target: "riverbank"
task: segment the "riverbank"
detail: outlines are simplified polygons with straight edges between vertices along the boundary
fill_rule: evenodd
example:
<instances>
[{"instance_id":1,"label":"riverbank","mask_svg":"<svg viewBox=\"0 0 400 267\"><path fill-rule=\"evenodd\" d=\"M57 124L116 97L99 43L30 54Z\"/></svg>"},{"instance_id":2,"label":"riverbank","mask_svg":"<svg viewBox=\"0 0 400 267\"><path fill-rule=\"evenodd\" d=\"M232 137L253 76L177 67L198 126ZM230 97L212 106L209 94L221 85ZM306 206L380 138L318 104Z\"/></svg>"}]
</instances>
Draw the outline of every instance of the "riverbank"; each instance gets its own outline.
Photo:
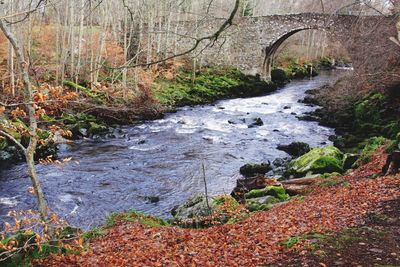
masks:
<instances>
[{"instance_id":1,"label":"riverbank","mask_svg":"<svg viewBox=\"0 0 400 267\"><path fill-rule=\"evenodd\" d=\"M320 185L315 187L304 197L295 199L266 211L256 213L243 222L200 230L183 229L169 226L147 226L131 220L117 220L113 226L93 239L89 240L89 251L76 255L55 255L35 263L46 266L61 265L110 264L118 266L142 264L153 266L160 264L230 266L297 266L298 260L307 263L310 257L320 265L340 260L345 265L366 262L375 262L383 265L400 263L396 249L396 242L388 248L387 244L377 243L373 240L360 240L354 243L352 239L346 239L354 245L374 249L371 253L365 254L364 250L353 251L350 257L331 254L332 249L324 245L317 246L320 241L328 240L333 235L343 235L347 232L361 231L364 222L373 216L390 220L391 217L379 217L381 206L400 198L400 180L398 176L375 177L376 172L384 163L387 156L381 152L376 153L372 162L347 175L340 177L344 182L327 186ZM379 251L387 249L386 254L391 257L373 258ZM371 247L374 245L385 246L381 247ZM391 221L394 227L396 221ZM341 252L340 248L335 252Z\"/></svg>"},{"instance_id":2,"label":"riverbank","mask_svg":"<svg viewBox=\"0 0 400 267\"><path fill-rule=\"evenodd\" d=\"M317 105L321 107L303 117L303 119L317 121L322 125L335 128L337 136L332 136L331 140L333 141L335 146L349 152L359 152L364 146L368 139L375 137L382 137L393 141L397 140L397 136L400 131L400 122L398 100L399 99L392 88L377 90L348 92L344 94L343 90L351 90L352 87L345 87L353 77L344 77L335 84L331 86L325 86L316 90L307 91L308 95L302 102L313 105Z\"/></svg>"},{"instance_id":3,"label":"riverbank","mask_svg":"<svg viewBox=\"0 0 400 267\"><path fill-rule=\"evenodd\" d=\"M353 200L351 196L357 195L360 199L359 201L367 202L370 201L366 199L364 194L356 190L369 186L374 191L379 191L374 197L374 201L380 202L385 200L384 195L388 193L392 195L389 178L378 178L379 182L389 186L389 188L382 189L381 187L370 186L371 179L375 179L381 172L382 166L386 160L386 155L382 153L382 149L378 151L374 150L381 144L379 143L372 143L368 146L373 147L370 161L371 164L363 166L359 169L354 171L354 175L348 173L343 176L339 174L327 176L324 173L320 175L322 177L314 177L318 182L308 187L300 196L294 196L298 194L291 193L291 197L286 194L290 191L283 192L277 184L265 185L267 190L259 190L257 189L251 192L247 192L245 198L253 201L248 201L253 203L242 204L228 197L211 198L209 204L219 213L214 213L210 216L206 216L206 220L201 221L187 220L177 224L186 227L201 227L228 223L228 225L210 228L210 230L199 230L205 235L217 229L222 229L222 231L226 231L226 229L237 229L238 232L243 226L247 229L254 228L254 218L258 218L257 223L265 224L266 229L271 229L271 235L267 235L267 239L262 239L260 250L269 255L273 255L279 259L284 256L286 252L282 253L282 249L286 248L286 244L298 243L298 240L303 240L303 236L310 232L319 231L319 228L316 229L312 228L308 229L309 232L303 232L303 228L299 229L301 232L293 232L299 235L289 236L283 236L281 240L279 227L277 232L274 231L277 224L269 225L270 221L267 219L276 216L276 212L287 205L295 205L292 203L298 203L295 209L296 210L304 212L304 207L301 207L302 203L312 199L316 191L320 194L318 197L318 204L313 203L324 210L328 209L330 211L326 214L335 214L335 212L342 215L346 208L352 206L351 212L354 212L353 208L358 207L356 203L353 207ZM168 239L175 240L174 234L178 231L183 231L182 234L185 235L194 230L187 230L187 231L181 228L173 227L164 221L154 217L134 212L127 212L124 213L112 215L104 228L100 228L83 235L91 245L90 246L96 256L90 253L90 259L96 260L96 257L108 257L111 255L119 261L121 260L118 256L113 254L112 247L108 248L104 251L105 255L99 252L96 252L97 242L96 240L100 240L105 243L110 242L109 233L117 240L122 237L118 234L120 234L125 238L130 235L127 233L121 232L119 227L122 225L129 227L129 231L133 229L140 229L141 232L148 227L151 226L148 231L163 231L162 235L168 235ZM342 201L346 198L349 203L344 206L344 210L340 207L335 207L330 204L325 201L325 196L331 197L330 192L334 192L332 194L338 193L339 188L346 194L352 192L350 195L344 196L340 199L334 199L337 201ZM246 264L261 264L265 259L253 254L249 251L245 259L238 255L239 260ZM256 246L260 240L259 236L245 232L245 235L242 240L246 244L254 244L250 247ZM295 116L290 114L291 113L290 109L296 109L294 103L291 104L288 112L285 108L288 105L283 102L279 106L277 110L287 111L289 116L296 120L297 120ZM221 102L215 109L220 112L223 112L226 108L228 113L231 108L226 102ZM69 263L74 256L69 255L61 255L63 256L53 258L49 261L56 260L65 261ZM340 164L344 164L344 156L333 151L333 156L338 157L337 161L340 161ZM196 256L192 257L197 263L203 263L203 257L196 251ZM146 242L150 242L149 244L153 250L153 242L150 237L150 240L143 240L139 242L139 246L146 246ZM89 258L85 258L86 253L82 253L71 261L78 260L84 261ZM170 262L174 262L175 259L168 258L168 251L158 251L156 248L155 253L165 253L163 257L167 257ZM229 258L225 258L220 262L213 262L213 264L224 264L226 265L231 262ZM288 215L288 210L285 210L285 214L276 219L280 222ZM246 100L240 99L241 106L246 111ZM214 242L216 242L213 237L209 236L209 240L211 240L210 246L214 248ZM339 223L339 227L345 227L353 224L344 224L342 221L334 223ZM231 248L229 244L224 244L220 243L221 246L228 246L230 251L234 251L234 247ZM247 251L247 245L242 246L242 242L238 248ZM262 199L272 202L262 204L258 202ZM263 217L262 213L255 211L263 210L268 214ZM52 172L50 171L43 177L52 177ZM358 188L360 179L365 183L367 183ZM154 262L158 262L164 260L161 258L155 258ZM316 208L306 205L305 208L312 210ZM259 106L252 104L251 107L257 110ZM321 172L326 172L322 170L318 164L317 170ZM252 131L258 128L247 128L247 131ZM146 144L150 140L137 141ZM177 209L177 214L184 214L181 210ZM265 105L259 107L267 112ZM92 164L91 173L95 170L94 164ZM296 88L290 94L294 92L298 92L300 88ZM335 169L335 171L343 172L345 170L341 169ZM188 122L183 121L181 125L185 126ZM117 155L118 160L123 160L124 157L120 157ZM68 167L64 167L64 171L68 172ZM81 235L77 235L77 240L80 240ZM160 242L167 242L162 237ZM153 129L160 130L159 125ZM150 201L155 200L157 198L155 197L148 200ZM106 166L101 159L102 167ZM332 227L331 222L328 222L329 227ZM275 183L272 179L266 179L270 181ZM200 115L199 110L195 114ZM318 157L314 161L319 162ZM331 217L327 216L328 220L331 220ZM152 153L147 150L146 154ZM312 221L312 217L310 214L311 218L306 217ZM274 248L272 252L270 251L271 247ZM97 237L97 239L90 239L93 237ZM175 246L174 241L172 241L172 245ZM314 130L318 126L313 126ZM103 167L100 172L104 172ZM147 173L145 177L150 177ZM200 200L204 203L204 198ZM293 227L288 225L287 225L284 227ZM141 146L138 144L133 147ZM71 174L70 179L74 178ZM254 236L255 241L251 240ZM191 139L192 143L194 141L192 137ZM394 187L399 186L396 183ZM348 192L349 187L352 190ZM233 231L232 233L233 237L235 234ZM280 248L276 251L274 249L276 248ZM122 166L126 165L121 162ZM110 183L109 179L105 180ZM288 188L283 185L284 189ZM312 139L316 139L314 135ZM321 157L321 153L317 153ZM107 187L107 183L103 186ZM353 188L357 192L353 192ZM203 203L203 207L207 204ZM336 209L340 209L337 211L333 211ZM361 214L366 211L364 209ZM135 253L139 251L133 250ZM124 264L122 260L120 264ZM138 259L141 259L140 254ZM188 119L184 116L186 121ZM399 178L392 178L395 180ZM296 222L295 227L298 225ZM280 132L274 132L278 134ZM331 157L329 154L327 157ZM100 191L104 191L104 188ZM394 197L398 197L396 194ZM158 230L166 228L164 230ZM77 249L79 252L79 246ZM331 171L330 169L326 171Z\"/></svg>"}]
</instances>

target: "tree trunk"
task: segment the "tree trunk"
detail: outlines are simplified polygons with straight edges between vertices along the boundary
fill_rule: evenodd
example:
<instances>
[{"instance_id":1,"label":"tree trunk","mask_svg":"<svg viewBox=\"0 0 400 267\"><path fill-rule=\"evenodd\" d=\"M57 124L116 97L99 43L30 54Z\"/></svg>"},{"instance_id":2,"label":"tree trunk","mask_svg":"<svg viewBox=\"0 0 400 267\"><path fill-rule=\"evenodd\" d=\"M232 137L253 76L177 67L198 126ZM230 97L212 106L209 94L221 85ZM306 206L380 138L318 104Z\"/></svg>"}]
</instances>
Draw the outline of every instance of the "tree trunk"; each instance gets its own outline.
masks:
<instances>
[{"instance_id":1,"label":"tree trunk","mask_svg":"<svg viewBox=\"0 0 400 267\"><path fill-rule=\"evenodd\" d=\"M43 220L47 221L48 217L48 205L42 190L39 179L36 173L36 169L34 159L34 155L36 150L37 144L37 123L34 105L34 99L32 87L29 76L29 66L25 60L21 45L18 43L16 38L12 32L5 26L4 21L0 19L0 28L6 37L10 42L13 46L16 57L17 62L19 66L22 76L24 84L24 90L25 104L28 111L30 124L29 127L30 141L27 149L25 151L24 150L28 166L28 173L31 179L37 199L38 203L39 209L40 214Z\"/></svg>"},{"instance_id":2,"label":"tree trunk","mask_svg":"<svg viewBox=\"0 0 400 267\"><path fill-rule=\"evenodd\" d=\"M400 151L393 151L388 157L385 165L382 171L384 175L394 175L398 173L399 172L400 164Z\"/></svg>"}]
</instances>

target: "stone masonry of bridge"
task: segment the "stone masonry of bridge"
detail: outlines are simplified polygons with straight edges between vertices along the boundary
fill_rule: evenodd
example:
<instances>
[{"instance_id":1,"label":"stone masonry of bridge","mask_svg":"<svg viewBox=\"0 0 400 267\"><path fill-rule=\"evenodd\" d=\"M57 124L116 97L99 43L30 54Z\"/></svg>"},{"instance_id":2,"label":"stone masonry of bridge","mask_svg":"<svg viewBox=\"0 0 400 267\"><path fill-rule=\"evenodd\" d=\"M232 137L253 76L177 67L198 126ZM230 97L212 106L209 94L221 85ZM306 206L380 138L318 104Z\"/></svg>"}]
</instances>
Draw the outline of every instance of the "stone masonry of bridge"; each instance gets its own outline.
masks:
<instances>
[{"instance_id":1,"label":"stone masonry of bridge","mask_svg":"<svg viewBox=\"0 0 400 267\"><path fill-rule=\"evenodd\" d=\"M389 68L393 61L400 62L399 48L388 38L391 36L397 36L396 25L398 17L371 16L333 15L305 13L304 14L282 15L277 15L261 17L244 17L236 18L233 25L212 46L204 47L205 42L191 55L201 61L201 65L234 66L248 74L259 75L266 79L270 78L270 73L275 53L284 41L295 33L306 30L315 29L326 31L329 37L339 41L347 51L352 61L355 70L361 73L376 71L376 68L382 69ZM214 32L221 22L216 20L212 21L199 23L195 26L189 22L176 27L176 32L179 32L178 45L174 52L178 53L191 47L194 42L193 36L201 37Z\"/></svg>"}]
</instances>

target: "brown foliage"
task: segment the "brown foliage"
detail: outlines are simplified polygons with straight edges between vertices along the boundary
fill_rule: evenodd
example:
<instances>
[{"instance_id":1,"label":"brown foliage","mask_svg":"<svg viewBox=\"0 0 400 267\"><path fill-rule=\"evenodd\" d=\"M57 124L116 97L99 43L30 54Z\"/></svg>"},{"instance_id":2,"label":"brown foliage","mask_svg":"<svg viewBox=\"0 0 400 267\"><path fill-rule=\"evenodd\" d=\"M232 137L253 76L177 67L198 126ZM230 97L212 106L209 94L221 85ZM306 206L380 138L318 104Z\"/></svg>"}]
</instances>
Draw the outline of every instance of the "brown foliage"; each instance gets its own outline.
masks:
<instances>
[{"instance_id":1,"label":"brown foliage","mask_svg":"<svg viewBox=\"0 0 400 267\"><path fill-rule=\"evenodd\" d=\"M292 236L297 236L312 232L318 232L339 231L345 228L362 222L362 218L366 213L374 210L380 202L400 198L400 177L389 176L376 179L366 179L384 164L385 155L380 154L375 157L371 163L349 175L342 178L348 181L348 186L340 186L327 188L318 187L302 200L293 200L288 203L274 207L272 210L255 214L245 221L232 225L224 225L201 230L175 228L175 227L154 228L125 222L121 222L109 230L106 236L98 238L92 241L90 251L75 255L59 255L41 261L39 265L50 266L258 266L278 260L283 257L282 248L278 243Z\"/></svg>"}]
</instances>

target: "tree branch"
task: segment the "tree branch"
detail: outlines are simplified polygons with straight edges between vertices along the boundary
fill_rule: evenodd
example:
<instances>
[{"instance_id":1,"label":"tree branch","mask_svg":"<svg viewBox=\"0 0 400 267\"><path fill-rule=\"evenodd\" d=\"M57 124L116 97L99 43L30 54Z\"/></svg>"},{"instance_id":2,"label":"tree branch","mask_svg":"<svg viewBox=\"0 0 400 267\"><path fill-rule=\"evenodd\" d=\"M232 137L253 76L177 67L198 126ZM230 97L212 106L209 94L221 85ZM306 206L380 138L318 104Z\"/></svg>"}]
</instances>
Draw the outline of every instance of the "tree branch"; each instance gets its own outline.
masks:
<instances>
[{"instance_id":1,"label":"tree branch","mask_svg":"<svg viewBox=\"0 0 400 267\"><path fill-rule=\"evenodd\" d=\"M234 8L231 13L227 20L219 27L217 31L210 35L201 38L195 39L195 44L189 49L183 52L169 56L159 60L154 61L147 63L142 63L131 65L123 65L115 68L102 65L109 69L115 70L129 68L142 67L146 67L158 64L169 60L175 58L183 56L189 54L197 49L202 42L209 39L210 43L206 47L212 46L218 39L223 32L233 25L233 21L238 11L240 3L240 0L236 0Z\"/></svg>"},{"instance_id":2,"label":"tree branch","mask_svg":"<svg viewBox=\"0 0 400 267\"><path fill-rule=\"evenodd\" d=\"M6 132L2 130L0 130L0 135L2 135L6 137L12 141L14 143L26 154L27 151L25 147L17 140L12 136Z\"/></svg>"}]
</instances>

